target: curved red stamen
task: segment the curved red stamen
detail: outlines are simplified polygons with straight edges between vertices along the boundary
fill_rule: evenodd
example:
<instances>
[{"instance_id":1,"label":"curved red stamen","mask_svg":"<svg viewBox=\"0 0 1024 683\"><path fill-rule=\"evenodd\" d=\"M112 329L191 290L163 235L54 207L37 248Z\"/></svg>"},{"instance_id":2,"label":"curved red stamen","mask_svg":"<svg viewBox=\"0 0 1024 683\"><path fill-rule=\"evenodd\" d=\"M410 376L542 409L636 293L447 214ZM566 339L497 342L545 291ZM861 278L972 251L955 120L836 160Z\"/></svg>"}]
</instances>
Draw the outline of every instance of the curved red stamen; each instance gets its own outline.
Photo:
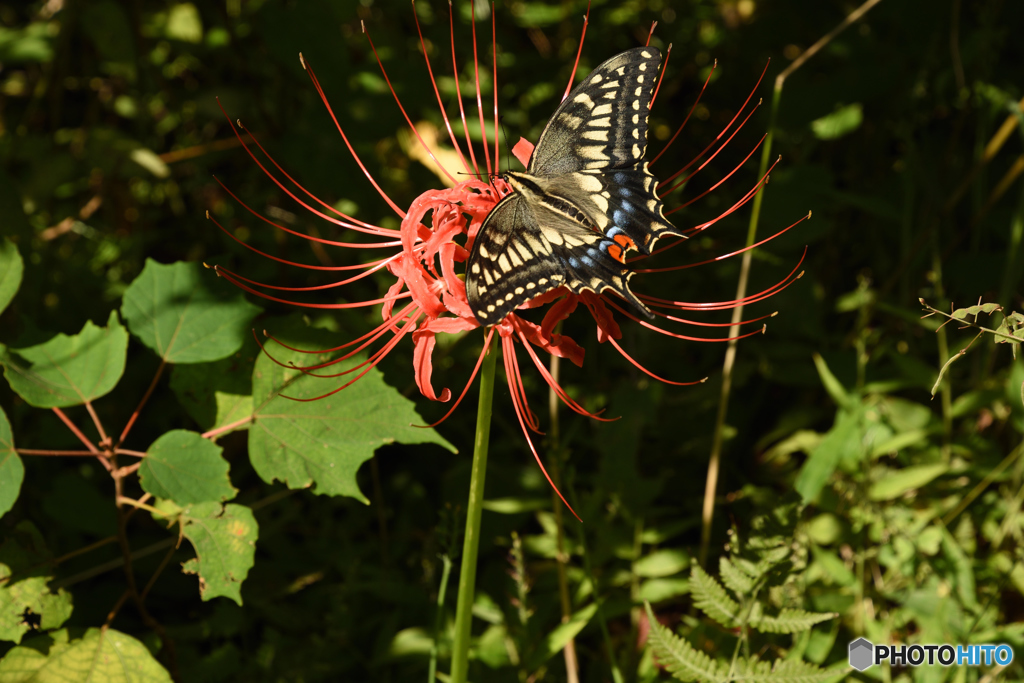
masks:
<instances>
[{"instance_id":1,"label":"curved red stamen","mask_svg":"<svg viewBox=\"0 0 1024 683\"><path fill-rule=\"evenodd\" d=\"M320 291L343 286L366 277L386 266L388 262L392 261L401 257L401 254L396 254L363 273L340 281L320 285L304 287L289 287L266 284L245 277L231 271L221 266L216 266L217 270L239 280L247 282L252 285L278 291L299 292Z\"/></svg>"},{"instance_id":2,"label":"curved red stamen","mask_svg":"<svg viewBox=\"0 0 1024 683\"><path fill-rule=\"evenodd\" d=\"M313 377L327 379L335 378L350 374L369 363L375 364L392 350L404 336L416 328L416 323L423 311L416 310L411 312L412 317L407 320L399 322L406 322L394 334L392 338L386 342L384 346L374 352L365 360L345 370L336 373L326 374L319 374L313 371L337 364L351 358L372 342L368 342L358 349L353 350L341 357L313 366L289 366L307 375Z\"/></svg>"},{"instance_id":3,"label":"curved red stamen","mask_svg":"<svg viewBox=\"0 0 1024 683\"><path fill-rule=\"evenodd\" d=\"M456 90L456 98L459 106L460 116L464 131L466 145L469 152L473 168L475 175L480 175L480 169L475 156L475 153L470 136L464 106L462 100L460 83L455 52L453 14L453 10L451 1L449 1L449 11L450 39L453 69L453 74Z\"/></svg>"},{"instance_id":4,"label":"curved red stamen","mask_svg":"<svg viewBox=\"0 0 1024 683\"><path fill-rule=\"evenodd\" d=\"M746 157L742 160L720 180L703 192L684 203L674 209L676 211L691 205L715 190L723 184L737 172L751 157L755 153L767 136L766 132ZM685 183L689 178L679 182Z\"/></svg>"},{"instance_id":5,"label":"curved red stamen","mask_svg":"<svg viewBox=\"0 0 1024 683\"><path fill-rule=\"evenodd\" d=\"M730 322L720 323L711 323L681 318L667 314L657 310L651 312L656 316L661 317L676 322L701 327L713 327L718 328L725 327L740 326L755 323L776 316L778 311L740 322L735 323Z\"/></svg>"},{"instance_id":6,"label":"curved red stamen","mask_svg":"<svg viewBox=\"0 0 1024 683\"><path fill-rule=\"evenodd\" d=\"M440 95L439 90L432 69L431 63L426 48L420 24L414 7L413 14L419 37L422 51L427 67L429 76L439 107L440 111L451 141L455 150L467 173L472 174L473 172L468 163L464 155L455 135ZM413 0L413 5L415 5L415 0Z\"/></svg>"},{"instance_id":7,"label":"curved red stamen","mask_svg":"<svg viewBox=\"0 0 1024 683\"><path fill-rule=\"evenodd\" d=\"M651 26L647 40L644 46L649 46L651 39L656 28L658 24L658 21L653 21Z\"/></svg>"},{"instance_id":8,"label":"curved red stamen","mask_svg":"<svg viewBox=\"0 0 1024 683\"><path fill-rule=\"evenodd\" d=\"M762 102L760 99L743 120L729 136L710 157L709 157L691 173L667 190L664 191L663 195L668 195L683 186L698 173L702 170L724 150L746 123L753 114L758 109ZM681 174L682 170L657 185L659 189ZM701 153L702 157L707 150Z\"/></svg>"},{"instance_id":9,"label":"curved red stamen","mask_svg":"<svg viewBox=\"0 0 1024 683\"><path fill-rule=\"evenodd\" d=\"M240 239L228 230L220 223L207 210L206 214L208 219L212 221L216 226L230 238L244 247L262 256L283 264L309 270L324 271L341 271L363 269L370 268L378 264L386 262L395 257L390 257L365 264L361 264L346 266L330 266L303 264L284 259L270 254L256 248Z\"/></svg>"},{"instance_id":10,"label":"curved red stamen","mask_svg":"<svg viewBox=\"0 0 1024 683\"><path fill-rule=\"evenodd\" d=\"M490 345L494 332L494 328L487 328L482 352L479 356L470 377L463 390L454 404L446 414L437 421L429 425L410 425L419 428L432 428L437 426L450 417L466 395L478 372L486 355L490 349ZM497 348L492 351L497 353Z\"/></svg>"},{"instance_id":11,"label":"curved red stamen","mask_svg":"<svg viewBox=\"0 0 1024 683\"><path fill-rule=\"evenodd\" d=\"M379 338L379 333L390 328L396 328L394 324L413 312L409 310L418 307L414 302L410 302L404 308L369 332L351 341L329 349L315 350L306 350L290 346L271 334L263 333L271 340L283 347L294 352L309 354L316 354L333 353L357 344L370 337Z\"/></svg>"},{"instance_id":12,"label":"curved red stamen","mask_svg":"<svg viewBox=\"0 0 1024 683\"><path fill-rule=\"evenodd\" d=\"M584 16L584 20L583 27L573 68L566 88L560 101L565 101L572 88L579 63L587 29L589 22L589 16L591 8L590 0L588 0L588 5L587 10Z\"/></svg>"},{"instance_id":13,"label":"curved red stamen","mask_svg":"<svg viewBox=\"0 0 1024 683\"><path fill-rule=\"evenodd\" d=\"M514 344L511 338L502 338L503 355L506 355L506 375L509 385L510 394L512 395L513 405L522 430L537 463L549 484L558 496L578 521L582 522L580 517L566 500L551 478L543 464L535 448L523 418L521 409L516 399L516 393L512 385L512 375L508 373L507 349L511 346L514 350Z\"/></svg>"},{"instance_id":14,"label":"curved red stamen","mask_svg":"<svg viewBox=\"0 0 1024 683\"><path fill-rule=\"evenodd\" d=\"M694 111L709 83L712 75L717 67L717 60L715 60L711 69L694 103L688 113L685 119L662 150L655 156L653 160L649 162L648 167L652 166L668 149L672 145L687 123Z\"/></svg>"},{"instance_id":15,"label":"curved red stamen","mask_svg":"<svg viewBox=\"0 0 1024 683\"><path fill-rule=\"evenodd\" d=\"M648 109L649 111L652 110L666 72L673 45L670 43L667 48L665 60L660 71L658 81Z\"/></svg>"},{"instance_id":16,"label":"curved red stamen","mask_svg":"<svg viewBox=\"0 0 1024 683\"><path fill-rule=\"evenodd\" d=\"M343 242L316 237L293 230L273 221L251 208L236 195L218 178L214 175L214 180L237 202L250 213L264 222L282 231L309 241L327 245L348 248L371 248L401 246L401 240L395 240L386 242L366 243L355 243ZM337 220L328 218L328 220Z\"/></svg>"},{"instance_id":17,"label":"curved red stamen","mask_svg":"<svg viewBox=\"0 0 1024 683\"><path fill-rule=\"evenodd\" d=\"M474 71L477 107L487 171L489 180L493 178L490 157L489 145L487 143L487 135L482 104L482 100L479 75L479 65L477 39L476 30L475 11L476 1L470 3L471 5L471 27L473 51Z\"/></svg>"},{"instance_id":18,"label":"curved red stamen","mask_svg":"<svg viewBox=\"0 0 1024 683\"><path fill-rule=\"evenodd\" d=\"M454 186L458 182L451 173L447 170L427 144L423 140L419 132L411 120L395 91L384 66L377 52L369 32L365 26L365 22L361 22L362 31L366 37L387 85L397 105L413 134L428 155Z\"/></svg>"},{"instance_id":19,"label":"curved red stamen","mask_svg":"<svg viewBox=\"0 0 1024 683\"><path fill-rule=\"evenodd\" d=\"M495 14L495 8L493 0L491 9L492 25L492 88L494 104L494 170L495 174L500 173L499 150L499 117L498 94L497 65L496 25ZM486 147L486 136L483 141Z\"/></svg>"},{"instance_id":20,"label":"curved red stamen","mask_svg":"<svg viewBox=\"0 0 1024 683\"><path fill-rule=\"evenodd\" d=\"M600 417L600 413L591 413L575 402L555 380L548 370L540 360L522 330L517 327L517 333L531 358L538 369L549 386L563 402L568 407L575 412L593 419L605 422L612 422L621 419L621 417L609 418Z\"/></svg>"},{"instance_id":21,"label":"curved red stamen","mask_svg":"<svg viewBox=\"0 0 1024 683\"><path fill-rule=\"evenodd\" d=\"M723 338L707 338L695 337L667 331L637 317L610 301L606 303L627 317L639 323L643 326L666 336L688 341L703 342L723 342L734 341L758 334L763 334L766 330L766 325L762 325L762 329L743 334L735 337Z\"/></svg>"},{"instance_id":22,"label":"curved red stamen","mask_svg":"<svg viewBox=\"0 0 1024 683\"><path fill-rule=\"evenodd\" d=\"M723 260L756 248L780 236L802 222L811 218L811 213L802 217L797 221L774 234L744 248L703 261L695 263L660 268L638 269L634 272L641 273L650 273L674 271L682 270Z\"/></svg>"},{"instance_id":23,"label":"curved red stamen","mask_svg":"<svg viewBox=\"0 0 1024 683\"><path fill-rule=\"evenodd\" d=\"M767 184L770 177L770 172L781 159L780 155L773 164L750 190L734 204L725 211L714 218L702 224L695 226L692 230L691 236L711 226L737 210L753 199L763 186ZM664 213L666 216L670 215L680 210L685 207L681 206Z\"/></svg>"},{"instance_id":24,"label":"curved red stamen","mask_svg":"<svg viewBox=\"0 0 1024 683\"><path fill-rule=\"evenodd\" d=\"M300 52L300 61L310 78L344 142L353 158L377 192L396 213L400 218L404 219L406 215L381 188L368 171L346 136L323 90L310 65L306 63Z\"/></svg>"},{"instance_id":25,"label":"curved red stamen","mask_svg":"<svg viewBox=\"0 0 1024 683\"><path fill-rule=\"evenodd\" d=\"M311 308L329 310L335 310L356 308L370 306L386 302L410 297L412 292L404 292L393 296L349 304L316 304L287 300L271 296L254 289L225 274L219 269L215 268L220 275L236 286L250 293L265 299L304 308Z\"/></svg>"},{"instance_id":26,"label":"curved red stamen","mask_svg":"<svg viewBox=\"0 0 1024 683\"><path fill-rule=\"evenodd\" d=\"M632 364L647 375L664 383L677 386L687 386L704 383L708 378L695 381L687 382L677 382L665 379L652 373L637 362L622 349L612 336L608 336L607 338L620 354Z\"/></svg>"},{"instance_id":27,"label":"curved red stamen","mask_svg":"<svg viewBox=\"0 0 1024 683\"><path fill-rule=\"evenodd\" d=\"M505 349L504 355L506 366L506 374L513 378L518 391L518 399L521 403L527 424L531 430L543 436L544 432L540 431L538 419L529 406L517 360L517 356L514 344L510 338L503 338L503 349ZM505 340L509 342L506 348L504 345Z\"/></svg>"},{"instance_id":28,"label":"curved red stamen","mask_svg":"<svg viewBox=\"0 0 1024 683\"><path fill-rule=\"evenodd\" d=\"M671 308L678 310L700 311L711 310L725 310L748 304L755 303L771 296L786 288L802 276L802 271L794 276L802 264L807 254L807 247L793 270L777 283L762 291L736 300L719 302L701 303L674 301L636 293L637 297L650 307Z\"/></svg>"},{"instance_id":29,"label":"curved red stamen","mask_svg":"<svg viewBox=\"0 0 1024 683\"><path fill-rule=\"evenodd\" d=\"M237 128L217 98L217 103L233 132L247 153L264 173L269 178L283 191L294 200L312 213L342 227L369 234L377 235L398 234L399 230L384 228L370 224L343 213L314 195L291 176L262 145L254 134L243 126L239 119ZM239 132L238 128L244 129L254 144L259 148L261 152L277 169L281 174L306 195L325 208L346 220L342 221L322 213L314 209L301 200L283 185L254 155Z\"/></svg>"}]
</instances>

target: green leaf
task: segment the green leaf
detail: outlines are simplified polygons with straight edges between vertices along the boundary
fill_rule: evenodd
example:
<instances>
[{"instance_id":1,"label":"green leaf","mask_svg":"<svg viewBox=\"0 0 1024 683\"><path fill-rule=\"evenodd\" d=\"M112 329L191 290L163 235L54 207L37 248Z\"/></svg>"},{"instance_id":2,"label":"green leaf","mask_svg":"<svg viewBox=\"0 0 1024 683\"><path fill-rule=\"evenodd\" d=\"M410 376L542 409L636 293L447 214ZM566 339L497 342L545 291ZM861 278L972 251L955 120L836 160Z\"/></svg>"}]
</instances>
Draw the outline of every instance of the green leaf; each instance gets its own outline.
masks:
<instances>
[{"instance_id":1,"label":"green leaf","mask_svg":"<svg viewBox=\"0 0 1024 683\"><path fill-rule=\"evenodd\" d=\"M203 29L200 14L194 4L185 2L174 6L169 11L165 30L165 34L168 38L193 43L201 43L203 35Z\"/></svg>"},{"instance_id":2,"label":"green leaf","mask_svg":"<svg viewBox=\"0 0 1024 683\"><path fill-rule=\"evenodd\" d=\"M535 670L551 657L564 649L567 643L578 635L586 626L597 612L598 606L595 602L575 612L567 622L561 624L551 631L541 642L538 648L531 656L527 665L527 670Z\"/></svg>"},{"instance_id":3,"label":"green leaf","mask_svg":"<svg viewBox=\"0 0 1024 683\"><path fill-rule=\"evenodd\" d=\"M680 550L666 549L655 551L642 557L633 564L633 572L638 576L645 578L671 576L684 570L690 563L690 555Z\"/></svg>"},{"instance_id":4,"label":"green leaf","mask_svg":"<svg viewBox=\"0 0 1024 683\"><path fill-rule=\"evenodd\" d=\"M739 610L739 605L729 597L724 588L712 577L698 566L694 565L691 570L690 587L694 605L709 617L728 629L737 625L737 617Z\"/></svg>"},{"instance_id":5,"label":"green leaf","mask_svg":"<svg viewBox=\"0 0 1024 683\"><path fill-rule=\"evenodd\" d=\"M14 391L31 405L41 408L66 407L79 405L103 396L113 389L124 372L128 334L118 321L116 312L111 311L106 328L96 327L91 321L87 322L80 333L74 336L59 334L43 344L19 349L8 349L0 360L4 366L4 374Z\"/></svg>"},{"instance_id":6,"label":"green leaf","mask_svg":"<svg viewBox=\"0 0 1024 683\"><path fill-rule=\"evenodd\" d=\"M761 615L756 619L751 618L749 625L762 633L783 633L790 634L810 630L814 625L836 617L837 613L813 613L798 609L783 608L777 616Z\"/></svg>"},{"instance_id":7,"label":"green leaf","mask_svg":"<svg viewBox=\"0 0 1024 683\"><path fill-rule=\"evenodd\" d=\"M203 430L212 430L252 417L252 371L259 348L249 337L241 350L224 359L207 363L176 365L171 372L170 385L182 406ZM248 429L248 422L243 422L236 429Z\"/></svg>"},{"instance_id":8,"label":"green leaf","mask_svg":"<svg viewBox=\"0 0 1024 683\"><path fill-rule=\"evenodd\" d=\"M157 522L168 519L181 523L183 535L191 542L198 556L182 565L182 572L192 574L198 574L201 599L205 601L222 596L227 597L242 605L240 588L254 562L255 544L258 534L258 525L250 508L235 504L222 505L215 502L198 503L183 508L170 501L162 500L156 506L165 516L157 518Z\"/></svg>"},{"instance_id":9,"label":"green leaf","mask_svg":"<svg viewBox=\"0 0 1024 683\"><path fill-rule=\"evenodd\" d=\"M841 411L837 414L835 424L810 455L800 471L793 486L802 497L804 502L810 502L816 498L831 476L840 462L855 455L861 446L861 432L860 427L862 408L853 412Z\"/></svg>"},{"instance_id":10,"label":"green leaf","mask_svg":"<svg viewBox=\"0 0 1024 683\"><path fill-rule=\"evenodd\" d=\"M37 636L10 650L0 662L0 680L4 683L171 683L172 679L166 670L157 662L143 643L114 629L89 628L80 639L70 639L66 629L43 636Z\"/></svg>"},{"instance_id":11,"label":"green leaf","mask_svg":"<svg viewBox=\"0 0 1024 683\"><path fill-rule=\"evenodd\" d=\"M900 496L909 491L922 487L949 470L947 464L933 464L907 467L899 470L886 470L884 475L870 487L868 494L869 498L876 501L891 500Z\"/></svg>"},{"instance_id":12,"label":"green leaf","mask_svg":"<svg viewBox=\"0 0 1024 683\"><path fill-rule=\"evenodd\" d=\"M123 297L122 313L131 332L166 361L172 363L201 363L225 358L239 349L250 330L250 322L262 309L246 301L240 291L210 273L204 272L197 262L182 262L166 265L148 259L142 273L128 287Z\"/></svg>"},{"instance_id":13,"label":"green leaf","mask_svg":"<svg viewBox=\"0 0 1024 683\"><path fill-rule=\"evenodd\" d=\"M835 582L841 586L853 586L856 582L856 578L852 571L847 567L840 557L829 550L811 546L812 553L815 561L825 573L829 577Z\"/></svg>"},{"instance_id":14,"label":"green leaf","mask_svg":"<svg viewBox=\"0 0 1024 683\"><path fill-rule=\"evenodd\" d=\"M709 681L716 682L728 680L728 670L713 660L706 654L693 648L687 641L674 634L657 620L649 603L644 603L650 628L647 644L653 651L659 665L665 667L677 679L683 681Z\"/></svg>"},{"instance_id":15,"label":"green leaf","mask_svg":"<svg viewBox=\"0 0 1024 683\"><path fill-rule=\"evenodd\" d=\"M304 374L297 369L278 365L264 353L256 362L253 378L254 419L249 431L250 458L258 474L268 483L278 478L291 488L313 487L317 494L349 496L368 503L356 482L357 471L379 446L392 443L435 443L455 452L454 448L434 430L411 427L411 423L424 424L411 402L384 382L379 370L362 368L340 378L324 379ZM283 341L293 347L313 350L337 346L336 339L320 330L306 328L283 331ZM271 344L268 349L281 363L307 366L326 362L330 356L322 354L308 355ZM285 398L311 399L325 394L354 379L364 371L366 375L342 391L324 399L302 402ZM352 360L319 371L334 373L354 368L359 362Z\"/></svg>"},{"instance_id":16,"label":"green leaf","mask_svg":"<svg viewBox=\"0 0 1024 683\"><path fill-rule=\"evenodd\" d=\"M965 320L968 315L976 317L981 313L990 314L1001 309L1000 304L990 303L985 304L975 305L969 307L957 309L952 312L951 317L957 320Z\"/></svg>"},{"instance_id":17,"label":"green leaf","mask_svg":"<svg viewBox=\"0 0 1024 683\"><path fill-rule=\"evenodd\" d=\"M24 266L22 258L16 246L5 236L0 243L0 314L4 310L16 294L22 279Z\"/></svg>"},{"instance_id":18,"label":"green leaf","mask_svg":"<svg viewBox=\"0 0 1024 683\"><path fill-rule=\"evenodd\" d=\"M836 139L852 132L860 126L863 120L863 110L860 102L838 108L836 111L811 122L812 131L817 138L824 140Z\"/></svg>"},{"instance_id":19,"label":"green leaf","mask_svg":"<svg viewBox=\"0 0 1024 683\"><path fill-rule=\"evenodd\" d=\"M831 371L823 357L819 354L815 353L813 356L813 361L823 385L838 406L845 408L852 406L852 399L841 383Z\"/></svg>"},{"instance_id":20,"label":"green leaf","mask_svg":"<svg viewBox=\"0 0 1024 683\"><path fill-rule=\"evenodd\" d=\"M16 452L11 428L4 411L0 407L0 516L4 515L14 504L18 497L24 476L24 467L19 456Z\"/></svg>"},{"instance_id":21,"label":"green leaf","mask_svg":"<svg viewBox=\"0 0 1024 683\"><path fill-rule=\"evenodd\" d=\"M644 581L641 585L638 596L640 600L656 603L690 593L689 580L684 578L657 578Z\"/></svg>"},{"instance_id":22,"label":"green leaf","mask_svg":"<svg viewBox=\"0 0 1024 683\"><path fill-rule=\"evenodd\" d=\"M144 490L156 497L170 499L180 505L213 501L221 502L234 498L238 491L230 483L228 462L222 457L220 447L196 433L184 430L174 430L162 435L149 448L139 467L140 482Z\"/></svg>"},{"instance_id":23,"label":"green leaf","mask_svg":"<svg viewBox=\"0 0 1024 683\"><path fill-rule=\"evenodd\" d=\"M41 617L40 626L45 629L57 628L69 618L72 612L72 596L62 589L52 593L46 583L50 580L48 564L52 557L40 533L32 523L25 521L17 525L0 546L0 640L19 642L30 627L25 618L26 613Z\"/></svg>"},{"instance_id":24,"label":"green leaf","mask_svg":"<svg viewBox=\"0 0 1024 683\"><path fill-rule=\"evenodd\" d=\"M876 445L872 449L870 458L874 459L891 453L895 453L906 448L917 445L926 445L928 436L932 430L924 429L918 429L898 433Z\"/></svg>"},{"instance_id":25,"label":"green leaf","mask_svg":"<svg viewBox=\"0 0 1024 683\"><path fill-rule=\"evenodd\" d=\"M750 593L754 586L754 579L747 574L738 566L727 557L723 556L719 560L719 565L720 575L723 582L733 593L739 596L744 596Z\"/></svg>"}]
</instances>

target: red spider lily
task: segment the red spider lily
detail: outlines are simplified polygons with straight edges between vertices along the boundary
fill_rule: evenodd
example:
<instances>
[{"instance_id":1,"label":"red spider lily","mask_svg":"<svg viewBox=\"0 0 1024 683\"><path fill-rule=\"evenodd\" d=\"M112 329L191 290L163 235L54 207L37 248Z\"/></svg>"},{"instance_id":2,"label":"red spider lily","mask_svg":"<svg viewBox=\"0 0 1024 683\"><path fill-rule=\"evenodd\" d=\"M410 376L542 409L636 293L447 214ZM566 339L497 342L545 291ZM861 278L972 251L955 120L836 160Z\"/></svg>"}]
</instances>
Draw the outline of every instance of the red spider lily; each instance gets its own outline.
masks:
<instances>
[{"instance_id":1,"label":"red spider lily","mask_svg":"<svg viewBox=\"0 0 1024 683\"><path fill-rule=\"evenodd\" d=\"M334 360L298 369L314 376L347 378L339 385L312 400L324 399L354 383L379 363L406 336L411 334L416 384L426 398L447 403L453 395L447 387L437 393L432 382L432 356L438 334L461 333L481 326L469 307L461 273L478 230L493 207L512 189L496 175L499 163L495 20L492 10L493 146L490 150L479 76L481 70L474 17L472 33L477 114L484 137L482 161L466 133L463 147L443 106L423 35L419 33L422 51L449 139L465 172L490 178L458 181L426 144L402 105L378 56L377 62L396 102L416 138L452 186L423 192L406 211L393 202L369 173L348 139L310 65L301 61L354 160L374 188L402 220L398 230L373 225L344 214L305 190L277 163L251 133L243 137L240 124L229 123L248 155L286 195L316 216L348 230L377 237L375 242L341 242L297 233L245 206L253 215L276 228L320 244L356 249L378 248L392 250L391 256L353 266L314 266L291 262L254 249L217 224L225 233L248 248L281 263L318 271L360 271L339 281L313 287L284 287L255 282L218 266L216 272L239 287L261 297L306 308L339 309L381 305L382 323L366 334L328 352L347 351ZM520 309L532 309L550 304L539 326L513 312L499 324L486 328L482 351L467 383L449 411L434 426L448 418L463 399L477 374L495 333L499 334L508 386L516 414L536 461L553 487L528 432L540 433L538 420L529 407L515 346L520 343L548 385L572 411L600 420L608 420L590 412L573 400L549 373L534 347L582 366L585 352L574 340L553 330L582 303L596 322L598 342L609 342L625 359L646 374L665 383L683 386L707 380L675 381L656 376L628 354L618 343L622 335L613 310L660 334L693 341L727 341L761 333L765 327L731 338L704 338L675 333L635 317L612 300L589 292L579 295L558 288L527 302ZM385 297L353 303L312 303L280 298L265 291L314 292L349 284L386 268L395 279ZM693 303L637 294L660 317L672 322L705 327L728 327L731 323L704 323L671 314L684 311L724 310L760 301L784 289L799 277L799 263L788 276L768 289L735 301ZM696 159L661 183L665 195L683 186L725 147L750 116L754 106L738 126L734 125L751 100L752 93L733 119ZM700 233L751 201L768 180L767 173L741 199L718 215L687 230L689 236ZM458 113L465 131L467 118L459 85L452 12L449 4L452 67L457 91ZM382 340L384 344L360 363L334 375L316 372L365 352ZM534 145L521 138L512 153L526 166ZM696 199L717 188L738 170L742 163ZM672 182L702 158L702 164L673 186ZM700 264L687 264L670 268L637 270L644 273L692 267ZM718 261L758 246L764 242L705 262ZM682 238L653 252L665 252L686 238ZM672 144L689 118L689 113L666 147ZM574 77L582 48L582 36L573 69ZM465 247L454 240L464 234ZM771 316L762 316L742 324L760 321ZM692 200L666 213L686 207ZM650 163L659 161L664 149ZM371 49L377 52L367 33Z\"/></svg>"}]
</instances>

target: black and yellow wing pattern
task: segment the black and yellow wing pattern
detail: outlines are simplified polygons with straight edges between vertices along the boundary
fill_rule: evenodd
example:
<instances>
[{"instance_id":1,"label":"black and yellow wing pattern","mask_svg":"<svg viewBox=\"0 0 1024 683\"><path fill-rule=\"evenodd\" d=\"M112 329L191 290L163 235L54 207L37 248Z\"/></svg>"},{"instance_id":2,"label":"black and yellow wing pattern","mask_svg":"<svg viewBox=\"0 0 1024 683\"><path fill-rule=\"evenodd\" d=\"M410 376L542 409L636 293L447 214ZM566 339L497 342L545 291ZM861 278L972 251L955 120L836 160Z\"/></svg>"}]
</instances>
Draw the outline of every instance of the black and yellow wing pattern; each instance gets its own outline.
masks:
<instances>
[{"instance_id":1,"label":"black and yellow wing pattern","mask_svg":"<svg viewBox=\"0 0 1024 683\"><path fill-rule=\"evenodd\" d=\"M488 214L474 241L467 264L467 295L473 312L482 324L495 324L520 305L549 290L563 286L575 293L611 290L649 318L652 313L629 291L628 282L633 273L624 263L629 248L646 255L661 236L682 234L664 218L663 205L656 193L657 181L643 160L647 145L649 112L661 62L660 50L648 46L625 51L598 66L560 105L539 138L525 173L509 172L504 179L515 189Z\"/></svg>"}]
</instances>

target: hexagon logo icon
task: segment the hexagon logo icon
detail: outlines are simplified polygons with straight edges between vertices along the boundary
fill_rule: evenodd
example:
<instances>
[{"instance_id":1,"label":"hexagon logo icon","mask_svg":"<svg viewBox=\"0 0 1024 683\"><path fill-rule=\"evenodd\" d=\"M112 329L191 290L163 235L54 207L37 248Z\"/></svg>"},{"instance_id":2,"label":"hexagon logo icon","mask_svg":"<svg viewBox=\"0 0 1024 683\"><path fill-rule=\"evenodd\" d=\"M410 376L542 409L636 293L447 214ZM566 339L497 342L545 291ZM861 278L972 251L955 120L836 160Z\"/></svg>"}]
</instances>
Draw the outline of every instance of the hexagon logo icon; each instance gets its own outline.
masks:
<instances>
[{"instance_id":1,"label":"hexagon logo icon","mask_svg":"<svg viewBox=\"0 0 1024 683\"><path fill-rule=\"evenodd\" d=\"M873 665L873 644L862 637L854 641L849 644L849 665L859 671L863 671Z\"/></svg>"}]
</instances>

